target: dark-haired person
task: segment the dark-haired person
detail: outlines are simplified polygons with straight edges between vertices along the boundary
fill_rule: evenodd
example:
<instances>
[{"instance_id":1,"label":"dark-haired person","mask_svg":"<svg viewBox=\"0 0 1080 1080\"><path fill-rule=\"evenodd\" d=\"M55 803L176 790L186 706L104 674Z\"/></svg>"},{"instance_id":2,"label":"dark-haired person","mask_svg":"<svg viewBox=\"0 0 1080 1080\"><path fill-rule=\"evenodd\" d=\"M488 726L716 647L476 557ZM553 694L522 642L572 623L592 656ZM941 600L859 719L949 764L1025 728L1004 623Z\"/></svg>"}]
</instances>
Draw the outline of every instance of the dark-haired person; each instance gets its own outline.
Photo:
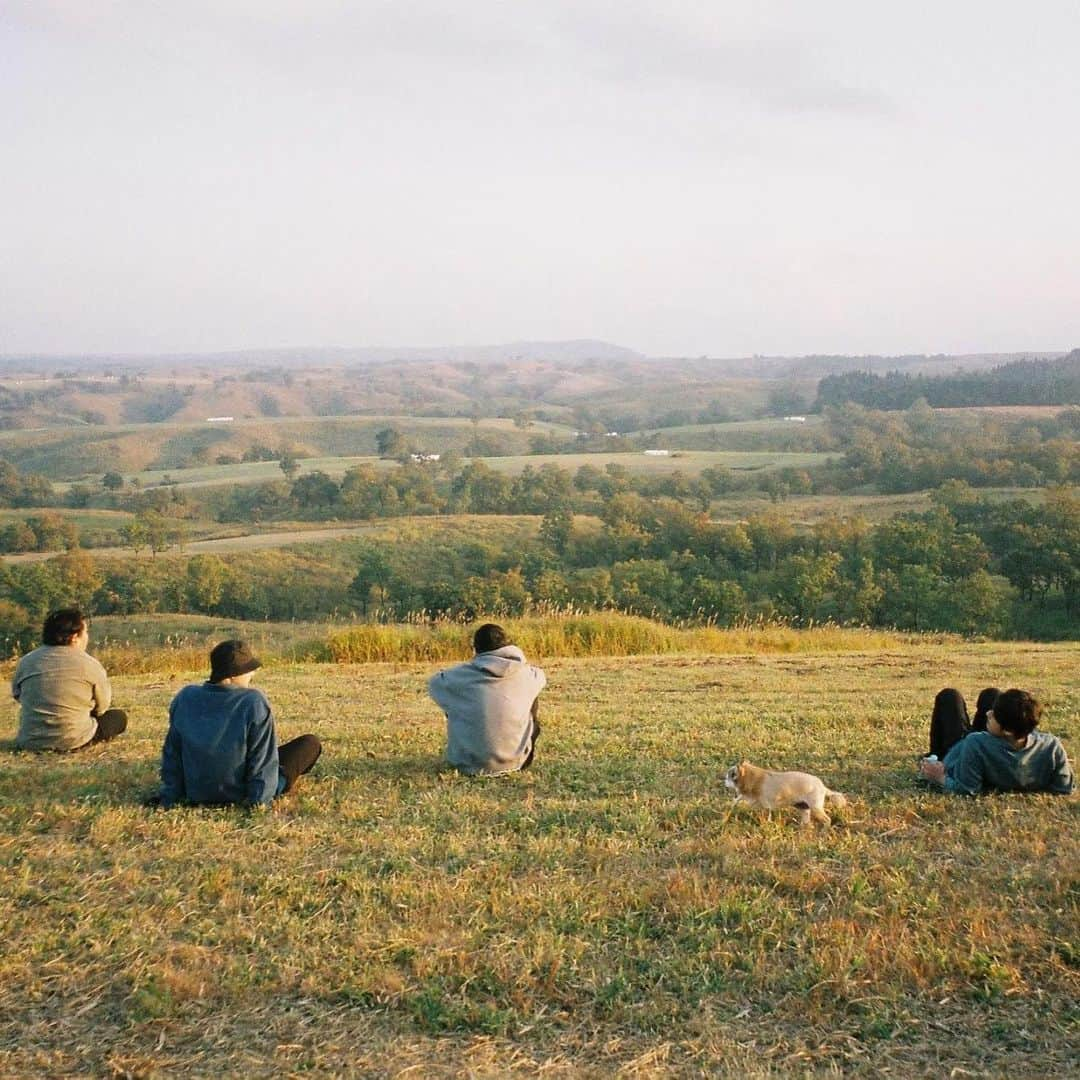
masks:
<instances>
[{"instance_id":1,"label":"dark-haired person","mask_svg":"<svg viewBox=\"0 0 1080 1080\"><path fill-rule=\"evenodd\" d=\"M1045 792L1064 795L1071 793L1074 787L1074 777L1065 749L1056 736L1036 731L1042 711L1041 704L1028 692L1011 688L1000 694L987 715L987 731L972 732L955 744L942 762L921 761L920 774L950 792L967 795L976 795L989 792Z\"/></svg>"},{"instance_id":2,"label":"dark-haired person","mask_svg":"<svg viewBox=\"0 0 1080 1080\"><path fill-rule=\"evenodd\" d=\"M989 712L994 708L995 703L1001 692L997 687L988 687L979 692L976 704L976 709L972 724L972 731L985 731L987 727L987 720Z\"/></svg>"},{"instance_id":3,"label":"dark-haired person","mask_svg":"<svg viewBox=\"0 0 1080 1080\"><path fill-rule=\"evenodd\" d=\"M971 731L966 702L958 690L951 688L945 688L936 695L932 712L930 727L930 754L942 761L950 749Z\"/></svg>"},{"instance_id":4,"label":"dark-haired person","mask_svg":"<svg viewBox=\"0 0 1080 1080\"><path fill-rule=\"evenodd\" d=\"M111 707L112 693L107 673L99 661L88 654L89 619L78 607L52 611L45 619L41 646L23 656L18 662L12 681L12 695L20 703L20 719L16 745L27 750L69 751L110 740L127 730L126 712Z\"/></svg>"},{"instance_id":5,"label":"dark-haired person","mask_svg":"<svg viewBox=\"0 0 1080 1080\"><path fill-rule=\"evenodd\" d=\"M474 655L471 660L436 674L429 681L429 694L447 716L446 761L461 772L470 775L494 775L528 768L532 763L540 730L538 719L538 696L547 684L543 670L527 663L523 651L511 643L504 629L496 624L488 623L477 628L473 639Z\"/></svg>"},{"instance_id":6,"label":"dark-haired person","mask_svg":"<svg viewBox=\"0 0 1080 1080\"><path fill-rule=\"evenodd\" d=\"M279 747L272 714L266 695L250 686L255 671L262 665L244 641L230 640L217 644L210 652L211 675L207 682L183 687L169 705L169 725L162 752L160 804L167 809L179 803L222 805L268 806L275 797L293 789L299 777L311 770L321 754L321 744L314 735L303 735Z\"/></svg>"}]
</instances>

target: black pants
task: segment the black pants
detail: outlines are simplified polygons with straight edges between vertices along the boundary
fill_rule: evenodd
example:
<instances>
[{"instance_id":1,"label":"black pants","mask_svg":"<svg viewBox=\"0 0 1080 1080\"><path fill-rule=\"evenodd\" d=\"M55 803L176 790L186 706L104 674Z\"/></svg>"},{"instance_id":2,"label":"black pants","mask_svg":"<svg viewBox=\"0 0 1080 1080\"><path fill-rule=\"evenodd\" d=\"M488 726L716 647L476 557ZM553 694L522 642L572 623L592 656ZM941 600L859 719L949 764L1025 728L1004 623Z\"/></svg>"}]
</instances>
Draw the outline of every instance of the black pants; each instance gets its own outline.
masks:
<instances>
[{"instance_id":1,"label":"black pants","mask_svg":"<svg viewBox=\"0 0 1080 1080\"><path fill-rule=\"evenodd\" d=\"M83 746L88 746L109 741L123 733L127 727L127 715L125 711L113 708L106 711L97 717L97 729L94 736Z\"/></svg>"},{"instance_id":2,"label":"black pants","mask_svg":"<svg viewBox=\"0 0 1080 1080\"><path fill-rule=\"evenodd\" d=\"M285 792L292 790L298 778L311 770L321 755L322 749L320 741L313 735L306 734L279 746L279 770L286 778Z\"/></svg>"},{"instance_id":3,"label":"black pants","mask_svg":"<svg viewBox=\"0 0 1080 1080\"><path fill-rule=\"evenodd\" d=\"M532 741L530 751L527 757L520 768L523 770L529 768L533 761L536 748L536 744L540 734L541 729L538 719L538 698L535 699L531 708L532 721L533 725L532 730Z\"/></svg>"}]
</instances>

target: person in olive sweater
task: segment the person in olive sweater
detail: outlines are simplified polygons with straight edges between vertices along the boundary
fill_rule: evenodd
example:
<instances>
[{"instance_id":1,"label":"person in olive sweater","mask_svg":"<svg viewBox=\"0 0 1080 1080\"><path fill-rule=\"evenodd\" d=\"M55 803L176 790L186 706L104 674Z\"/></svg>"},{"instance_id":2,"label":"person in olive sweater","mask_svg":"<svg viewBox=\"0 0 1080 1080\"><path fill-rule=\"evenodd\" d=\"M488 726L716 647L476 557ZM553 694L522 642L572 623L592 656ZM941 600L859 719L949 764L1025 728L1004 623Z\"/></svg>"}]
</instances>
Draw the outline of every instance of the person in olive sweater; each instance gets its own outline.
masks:
<instances>
[{"instance_id":1,"label":"person in olive sweater","mask_svg":"<svg viewBox=\"0 0 1080 1080\"><path fill-rule=\"evenodd\" d=\"M87 653L90 626L88 617L78 608L66 608L52 611L44 621L43 645L23 656L18 662L12 681L12 694L21 707L16 744L20 749L64 752L111 740L126 731L127 717L123 710L112 708L112 690L106 671L99 661Z\"/></svg>"},{"instance_id":2,"label":"person in olive sweater","mask_svg":"<svg viewBox=\"0 0 1080 1080\"><path fill-rule=\"evenodd\" d=\"M974 795L990 792L1046 792L1068 796L1074 789L1074 775L1063 745L1057 737L1036 730L1042 711L1041 705L1030 693L1017 689L1010 689L1000 694L987 714L987 730L970 732L954 744L941 762L923 758L918 767L922 776L953 794Z\"/></svg>"},{"instance_id":3,"label":"person in olive sweater","mask_svg":"<svg viewBox=\"0 0 1080 1080\"><path fill-rule=\"evenodd\" d=\"M261 665L244 641L230 640L219 643L210 653L211 673L207 683L187 685L176 694L169 706L169 726L162 750L160 804L167 809L182 802L192 804L267 806L278 796L293 789L299 777L312 769L323 750L315 735L303 735L279 746L269 702L263 692L250 686L254 673Z\"/></svg>"}]
</instances>

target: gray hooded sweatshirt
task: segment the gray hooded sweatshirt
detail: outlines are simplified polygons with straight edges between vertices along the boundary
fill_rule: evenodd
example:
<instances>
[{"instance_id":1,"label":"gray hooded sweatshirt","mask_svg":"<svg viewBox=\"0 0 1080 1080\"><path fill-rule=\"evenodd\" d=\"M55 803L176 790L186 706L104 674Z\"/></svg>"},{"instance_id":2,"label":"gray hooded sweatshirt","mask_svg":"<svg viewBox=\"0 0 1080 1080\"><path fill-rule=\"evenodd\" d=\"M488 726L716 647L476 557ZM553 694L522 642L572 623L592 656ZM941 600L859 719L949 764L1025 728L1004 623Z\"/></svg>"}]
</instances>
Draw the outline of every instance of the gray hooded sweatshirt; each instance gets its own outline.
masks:
<instances>
[{"instance_id":1,"label":"gray hooded sweatshirt","mask_svg":"<svg viewBox=\"0 0 1080 1080\"><path fill-rule=\"evenodd\" d=\"M469 774L496 774L520 769L532 748L532 704L546 684L546 676L542 670L525 662L524 654L517 646L508 645L494 651L477 654L470 661L436 674L429 682L429 694L447 715L447 761L461 772Z\"/></svg>"}]
</instances>

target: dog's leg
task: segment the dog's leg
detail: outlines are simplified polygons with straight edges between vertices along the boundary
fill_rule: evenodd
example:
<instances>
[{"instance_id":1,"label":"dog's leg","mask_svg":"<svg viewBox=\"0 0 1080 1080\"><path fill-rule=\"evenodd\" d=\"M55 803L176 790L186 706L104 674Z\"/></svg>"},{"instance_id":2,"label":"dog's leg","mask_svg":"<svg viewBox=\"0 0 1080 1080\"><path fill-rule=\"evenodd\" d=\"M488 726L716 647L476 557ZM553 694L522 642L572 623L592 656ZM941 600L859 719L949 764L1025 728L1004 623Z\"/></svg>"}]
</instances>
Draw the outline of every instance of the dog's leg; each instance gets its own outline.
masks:
<instances>
[{"instance_id":1,"label":"dog's leg","mask_svg":"<svg viewBox=\"0 0 1080 1080\"><path fill-rule=\"evenodd\" d=\"M812 811L808 803L804 802L799 802L794 804L799 811L799 822L801 827L808 827L810 824Z\"/></svg>"},{"instance_id":2,"label":"dog's leg","mask_svg":"<svg viewBox=\"0 0 1080 1080\"><path fill-rule=\"evenodd\" d=\"M822 824L828 828L831 824L831 820L829 816L822 808L811 808L810 814L813 818L815 822Z\"/></svg>"}]
</instances>

